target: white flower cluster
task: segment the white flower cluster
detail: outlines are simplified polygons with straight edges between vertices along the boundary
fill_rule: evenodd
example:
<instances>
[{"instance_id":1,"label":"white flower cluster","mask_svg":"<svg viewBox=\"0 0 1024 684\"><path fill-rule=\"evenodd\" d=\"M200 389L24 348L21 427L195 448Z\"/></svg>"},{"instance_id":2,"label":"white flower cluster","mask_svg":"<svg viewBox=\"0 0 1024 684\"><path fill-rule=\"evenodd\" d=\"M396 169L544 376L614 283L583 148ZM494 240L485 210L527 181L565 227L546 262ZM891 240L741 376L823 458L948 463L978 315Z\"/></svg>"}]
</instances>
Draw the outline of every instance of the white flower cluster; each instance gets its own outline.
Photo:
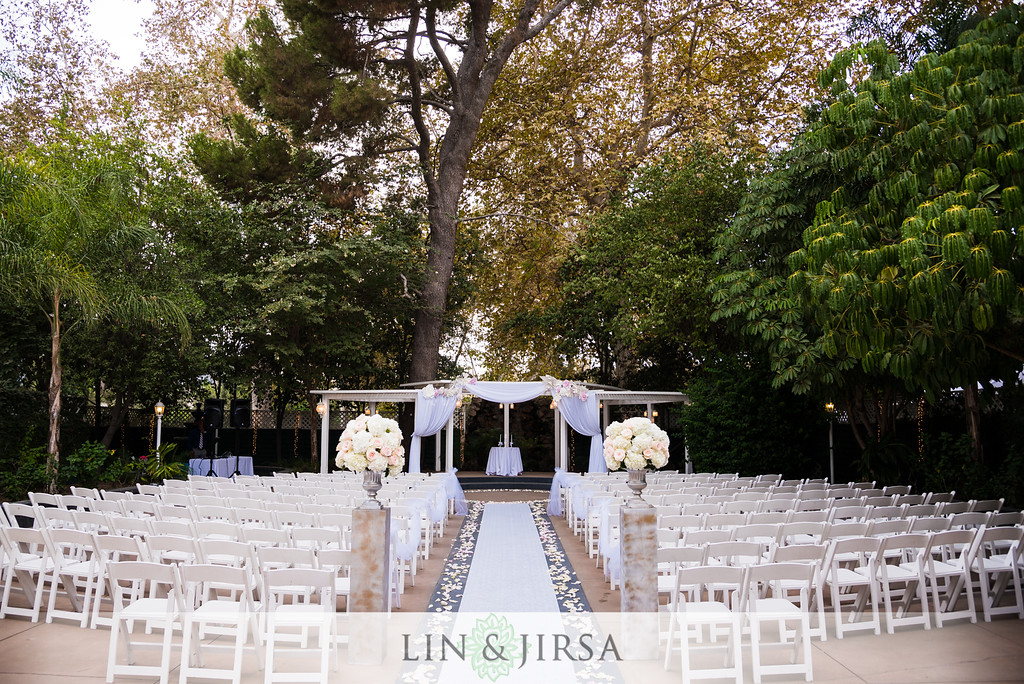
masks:
<instances>
[{"instance_id":1,"label":"white flower cluster","mask_svg":"<svg viewBox=\"0 0 1024 684\"><path fill-rule=\"evenodd\" d=\"M650 464L653 468L662 468L667 464L669 453L669 437L667 433L645 417L634 417L621 422L613 422L607 427L604 445L604 457L609 470L617 470L624 464L628 470L637 470L645 468Z\"/></svg>"},{"instance_id":2,"label":"white flower cluster","mask_svg":"<svg viewBox=\"0 0 1024 684\"><path fill-rule=\"evenodd\" d=\"M360 416L348 423L339 440L337 447L336 466L357 472L362 472L367 469L379 472L387 470L389 475L394 475L400 472L405 463L405 451L402 445L402 434L397 421L376 414L369 416Z\"/></svg>"},{"instance_id":3,"label":"white flower cluster","mask_svg":"<svg viewBox=\"0 0 1024 684\"><path fill-rule=\"evenodd\" d=\"M466 385L474 385L478 382L476 378L467 376L461 376L447 385L435 388L431 383L422 388L421 393L425 399L432 399L436 397L452 397L462 394Z\"/></svg>"},{"instance_id":4,"label":"white flower cluster","mask_svg":"<svg viewBox=\"0 0 1024 684\"><path fill-rule=\"evenodd\" d=\"M558 403L561 399L574 396L585 402L589 396L587 389L585 385L567 380L560 381L550 376L542 376L546 388L550 393L554 402Z\"/></svg>"}]
</instances>

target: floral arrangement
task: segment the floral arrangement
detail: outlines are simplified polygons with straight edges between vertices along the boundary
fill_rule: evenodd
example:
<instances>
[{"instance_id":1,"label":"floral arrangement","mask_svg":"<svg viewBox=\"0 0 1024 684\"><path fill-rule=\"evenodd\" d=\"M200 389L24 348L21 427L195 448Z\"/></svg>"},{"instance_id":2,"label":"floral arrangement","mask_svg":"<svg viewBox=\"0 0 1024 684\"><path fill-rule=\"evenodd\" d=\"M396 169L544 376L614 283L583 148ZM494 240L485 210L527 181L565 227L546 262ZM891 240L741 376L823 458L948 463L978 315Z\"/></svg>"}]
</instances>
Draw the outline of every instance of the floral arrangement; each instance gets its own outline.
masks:
<instances>
[{"instance_id":1,"label":"floral arrangement","mask_svg":"<svg viewBox=\"0 0 1024 684\"><path fill-rule=\"evenodd\" d=\"M638 470L646 468L648 464L654 468L662 468L667 464L669 453L669 437L667 433L645 417L634 417L621 422L613 422L607 427L604 445L604 457L609 470L617 470L624 464L628 470Z\"/></svg>"},{"instance_id":2,"label":"floral arrangement","mask_svg":"<svg viewBox=\"0 0 1024 684\"><path fill-rule=\"evenodd\" d=\"M356 472L362 472L367 469L378 472L387 471L390 476L400 472L405 463L402 434L397 421L376 414L369 416L360 416L347 424L338 442L337 449L336 466Z\"/></svg>"}]
</instances>

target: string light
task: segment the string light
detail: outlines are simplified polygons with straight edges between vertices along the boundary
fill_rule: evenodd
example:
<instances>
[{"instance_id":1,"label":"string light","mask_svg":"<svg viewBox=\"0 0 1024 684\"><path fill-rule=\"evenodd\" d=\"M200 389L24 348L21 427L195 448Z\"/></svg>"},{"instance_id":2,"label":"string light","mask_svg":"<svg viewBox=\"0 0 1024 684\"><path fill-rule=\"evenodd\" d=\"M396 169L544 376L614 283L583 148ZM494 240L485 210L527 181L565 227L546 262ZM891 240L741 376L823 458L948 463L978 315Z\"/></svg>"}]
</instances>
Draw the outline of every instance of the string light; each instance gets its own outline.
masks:
<instances>
[{"instance_id":1,"label":"string light","mask_svg":"<svg viewBox=\"0 0 1024 684\"><path fill-rule=\"evenodd\" d=\"M919 460L923 460L924 445L923 434L924 404L924 399L922 396L918 401L917 411L918 433L918 440Z\"/></svg>"}]
</instances>

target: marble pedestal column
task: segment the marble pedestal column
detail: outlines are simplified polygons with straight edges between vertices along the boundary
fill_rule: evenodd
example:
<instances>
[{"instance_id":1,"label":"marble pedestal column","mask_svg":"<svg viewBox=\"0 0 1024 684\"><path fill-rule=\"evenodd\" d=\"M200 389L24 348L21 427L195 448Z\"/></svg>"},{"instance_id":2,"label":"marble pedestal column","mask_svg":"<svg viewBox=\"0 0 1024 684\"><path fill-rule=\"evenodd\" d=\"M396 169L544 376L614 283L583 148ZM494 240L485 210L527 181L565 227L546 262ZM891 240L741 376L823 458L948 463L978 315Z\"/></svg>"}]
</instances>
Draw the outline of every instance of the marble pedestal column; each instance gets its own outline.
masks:
<instances>
[{"instance_id":1,"label":"marble pedestal column","mask_svg":"<svg viewBox=\"0 0 1024 684\"><path fill-rule=\"evenodd\" d=\"M622 654L625 659L636 660L655 660L659 658L656 519L654 508L646 504L633 507L624 506L620 510L620 550L621 568Z\"/></svg>"},{"instance_id":2,"label":"marble pedestal column","mask_svg":"<svg viewBox=\"0 0 1024 684\"><path fill-rule=\"evenodd\" d=\"M349 663L363 665L376 665L383 662L386 652L387 616L389 596L391 512L389 508L356 508L352 516L352 539L353 559L350 575L349 620Z\"/></svg>"}]
</instances>

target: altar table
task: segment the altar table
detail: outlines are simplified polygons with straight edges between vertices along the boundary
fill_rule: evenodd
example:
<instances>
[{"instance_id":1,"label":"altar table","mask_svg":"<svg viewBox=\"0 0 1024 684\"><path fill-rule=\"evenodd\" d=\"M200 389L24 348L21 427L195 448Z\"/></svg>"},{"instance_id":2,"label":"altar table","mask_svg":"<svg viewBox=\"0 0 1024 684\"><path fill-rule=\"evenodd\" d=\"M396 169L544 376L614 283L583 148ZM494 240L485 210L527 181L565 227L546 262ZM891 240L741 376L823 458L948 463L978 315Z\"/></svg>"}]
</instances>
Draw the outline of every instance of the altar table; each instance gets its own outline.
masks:
<instances>
[{"instance_id":1,"label":"altar table","mask_svg":"<svg viewBox=\"0 0 1024 684\"><path fill-rule=\"evenodd\" d=\"M490 450L486 470L486 475L517 476L522 473L523 469L520 450L518 447L492 447Z\"/></svg>"}]
</instances>

